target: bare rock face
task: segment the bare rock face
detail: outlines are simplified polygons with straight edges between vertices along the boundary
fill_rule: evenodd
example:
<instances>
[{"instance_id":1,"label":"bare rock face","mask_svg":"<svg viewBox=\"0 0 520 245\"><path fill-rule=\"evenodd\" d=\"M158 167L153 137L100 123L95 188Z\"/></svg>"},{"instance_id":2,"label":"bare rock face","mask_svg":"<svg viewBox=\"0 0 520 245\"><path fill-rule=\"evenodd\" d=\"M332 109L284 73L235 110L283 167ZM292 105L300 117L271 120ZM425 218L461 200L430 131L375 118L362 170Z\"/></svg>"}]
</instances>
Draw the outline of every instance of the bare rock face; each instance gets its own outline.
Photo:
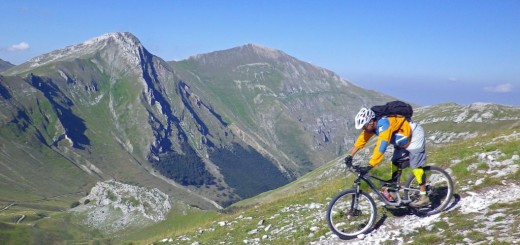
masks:
<instances>
[{"instance_id":1,"label":"bare rock face","mask_svg":"<svg viewBox=\"0 0 520 245\"><path fill-rule=\"evenodd\" d=\"M165 219L167 214L171 208L171 204L168 196L154 187L153 189L124 184L111 180L104 182L98 182L92 189L90 194L80 200L80 205L70 210L83 217L84 223L91 227L111 233L134 226L142 227Z\"/></svg>"}]
</instances>

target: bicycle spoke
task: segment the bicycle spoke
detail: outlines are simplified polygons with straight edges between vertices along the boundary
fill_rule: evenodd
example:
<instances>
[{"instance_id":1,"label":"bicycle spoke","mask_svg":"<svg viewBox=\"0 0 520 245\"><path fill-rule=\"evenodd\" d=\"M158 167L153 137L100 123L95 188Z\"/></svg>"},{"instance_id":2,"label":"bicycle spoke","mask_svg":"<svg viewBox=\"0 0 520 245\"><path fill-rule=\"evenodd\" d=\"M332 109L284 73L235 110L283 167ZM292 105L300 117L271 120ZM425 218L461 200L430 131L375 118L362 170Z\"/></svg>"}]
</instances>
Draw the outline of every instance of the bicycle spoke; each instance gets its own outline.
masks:
<instances>
[{"instance_id":1,"label":"bicycle spoke","mask_svg":"<svg viewBox=\"0 0 520 245\"><path fill-rule=\"evenodd\" d=\"M332 201L328 211L328 222L332 230L342 238L355 236L364 232L370 229L375 219L375 205L372 200L371 201L367 195L359 195L359 199L355 200L355 193L354 191L350 193L344 193L337 197Z\"/></svg>"},{"instance_id":2,"label":"bicycle spoke","mask_svg":"<svg viewBox=\"0 0 520 245\"><path fill-rule=\"evenodd\" d=\"M449 203L453 194L453 184L451 179L449 175L443 170L439 168L434 166L429 167L425 168L426 183L427 189L427 195L431 203L431 204L425 207L418 208L415 210L421 214L428 215L437 213L443 211ZM405 191L405 195L412 201L419 197L419 185L413 175L408 181L406 185L411 188L415 189L416 191L411 190Z\"/></svg>"},{"instance_id":3,"label":"bicycle spoke","mask_svg":"<svg viewBox=\"0 0 520 245\"><path fill-rule=\"evenodd\" d=\"M427 188L427 193L432 203L432 208L435 208L440 206L447 197L449 191L448 190L449 186L448 179L447 179L441 174L437 172L431 171L430 172L431 176L427 178L429 181L427 185L428 189Z\"/></svg>"}]
</instances>

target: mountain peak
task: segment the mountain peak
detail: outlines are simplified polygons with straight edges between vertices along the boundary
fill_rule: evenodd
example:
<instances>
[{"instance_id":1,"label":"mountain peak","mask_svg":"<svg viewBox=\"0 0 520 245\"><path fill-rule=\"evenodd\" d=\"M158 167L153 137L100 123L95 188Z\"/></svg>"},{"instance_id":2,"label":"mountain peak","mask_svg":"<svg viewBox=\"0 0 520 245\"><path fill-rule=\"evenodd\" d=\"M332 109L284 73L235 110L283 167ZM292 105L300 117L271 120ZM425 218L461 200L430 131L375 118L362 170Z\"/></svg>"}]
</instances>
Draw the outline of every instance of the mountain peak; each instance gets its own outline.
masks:
<instances>
[{"instance_id":1,"label":"mountain peak","mask_svg":"<svg viewBox=\"0 0 520 245\"><path fill-rule=\"evenodd\" d=\"M272 60L277 60L284 57L290 57L282 51L250 43L244 45L224 50L216 51L210 53L202 54L195 55L187 58L193 60L197 60L201 62L205 62L209 59L213 58L219 60L219 63L226 63L226 61L233 63L238 59L242 61L249 62L256 62L267 59Z\"/></svg>"},{"instance_id":2,"label":"mountain peak","mask_svg":"<svg viewBox=\"0 0 520 245\"><path fill-rule=\"evenodd\" d=\"M132 34L129 32L113 32L115 33L110 33L104 34L98 37L93 38L84 42L79 45L96 45L96 44L108 42L108 43L112 42L121 43L119 44L125 43L130 44L134 46L141 46L141 44L137 37L136 37Z\"/></svg>"},{"instance_id":3,"label":"mountain peak","mask_svg":"<svg viewBox=\"0 0 520 245\"><path fill-rule=\"evenodd\" d=\"M237 48L241 50L242 51L248 51L253 52L258 55L264 56L272 58L278 58L283 55L287 55L281 51L271 48L258 45L250 43Z\"/></svg>"},{"instance_id":4,"label":"mountain peak","mask_svg":"<svg viewBox=\"0 0 520 245\"><path fill-rule=\"evenodd\" d=\"M9 75L20 73L54 62L77 59L97 52L109 48L114 52L114 50L119 50L120 56L124 57L132 64L136 63L139 60L135 58L139 51L138 50L143 48L143 47L139 40L132 34L128 32L116 32L112 33L108 33L91 39L79 44L68 46L62 49L56 50L49 53L38 56L21 65L14 70L11 70Z\"/></svg>"},{"instance_id":5,"label":"mountain peak","mask_svg":"<svg viewBox=\"0 0 520 245\"><path fill-rule=\"evenodd\" d=\"M284 84L288 87L300 87L304 90L302 85L306 80L309 87L307 91L313 91L316 89L309 88L317 85L314 79L319 79L325 82L319 84L326 87L331 85L328 81L339 81L339 84L347 86L351 85L348 81L341 79L338 75L331 71L326 69L298 59L279 50L250 43L233 48L189 57L188 61L205 67L206 71L211 72L220 71L224 69L235 71L240 67L247 65L266 65L279 71L285 77L284 82L293 84L292 85Z\"/></svg>"}]
</instances>

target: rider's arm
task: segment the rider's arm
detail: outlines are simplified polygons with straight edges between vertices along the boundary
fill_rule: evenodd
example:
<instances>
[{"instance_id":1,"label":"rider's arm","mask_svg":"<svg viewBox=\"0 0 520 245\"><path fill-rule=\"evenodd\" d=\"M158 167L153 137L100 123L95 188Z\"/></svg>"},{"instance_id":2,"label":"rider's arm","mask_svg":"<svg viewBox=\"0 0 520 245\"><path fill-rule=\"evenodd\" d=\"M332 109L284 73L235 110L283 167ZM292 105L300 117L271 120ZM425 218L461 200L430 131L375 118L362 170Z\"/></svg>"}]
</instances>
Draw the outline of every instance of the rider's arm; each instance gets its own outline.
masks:
<instances>
[{"instance_id":1,"label":"rider's arm","mask_svg":"<svg viewBox=\"0 0 520 245\"><path fill-rule=\"evenodd\" d=\"M363 130L355 142L353 147L351 150L351 155L354 156L358 150L362 149L374 134L373 132L367 132Z\"/></svg>"},{"instance_id":2,"label":"rider's arm","mask_svg":"<svg viewBox=\"0 0 520 245\"><path fill-rule=\"evenodd\" d=\"M390 141L391 140L392 132L388 118L382 118L377 122L377 126L378 136L377 141L372 157L369 162L369 164L373 167L374 167L381 162L384 156L384 152L385 152Z\"/></svg>"},{"instance_id":3,"label":"rider's arm","mask_svg":"<svg viewBox=\"0 0 520 245\"><path fill-rule=\"evenodd\" d=\"M356 146L353 146L350 152L350 156L354 156L361 148L357 148Z\"/></svg>"}]
</instances>

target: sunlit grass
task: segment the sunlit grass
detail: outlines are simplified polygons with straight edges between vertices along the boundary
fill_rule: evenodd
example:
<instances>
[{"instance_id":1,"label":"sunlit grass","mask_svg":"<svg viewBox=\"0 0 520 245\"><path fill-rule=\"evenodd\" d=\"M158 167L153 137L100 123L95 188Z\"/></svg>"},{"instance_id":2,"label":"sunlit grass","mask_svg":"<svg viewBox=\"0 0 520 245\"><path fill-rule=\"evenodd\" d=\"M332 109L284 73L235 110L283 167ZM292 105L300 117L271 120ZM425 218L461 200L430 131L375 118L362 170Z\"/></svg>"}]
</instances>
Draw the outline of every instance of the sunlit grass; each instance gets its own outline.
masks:
<instances>
[{"instance_id":1,"label":"sunlit grass","mask_svg":"<svg viewBox=\"0 0 520 245\"><path fill-rule=\"evenodd\" d=\"M259 195L271 197L270 201L257 203L246 200L240 205L228 209L227 213L219 216L219 220L232 221L240 216L253 218L248 221L240 220L240 227L217 227L214 231L200 234L195 231L186 233L202 244L215 242L242 243L244 239L261 236L247 235L252 230L257 229L258 221L281 213L280 210L288 206L315 202L327 204L329 200L341 190L349 188L352 183L352 176L345 178L342 173L339 177L325 181L321 185L302 192L296 191L292 194L286 190L284 196L275 194L283 188ZM444 147L432 147L429 155L430 159L429 163L450 169L454 179L465 182L471 180L476 181L475 171L488 169L487 164L479 161L477 157L479 153L499 150L507 155L504 159L510 159L512 154L516 154L514 148L509 146L515 142L501 144L489 143L495 135L489 135L482 139L474 139L467 142L450 144ZM483 233L476 231L463 235L468 229L480 229L485 228L485 224L476 224L472 216L477 214L464 214L453 212L446 216L449 220L436 222L428 230L420 227L420 232L414 233L403 240L427 244L450 243L456 243L467 237L473 241L482 241ZM269 240L268 244L307 244L318 236L329 232L326 224L322 224L315 233L313 238L308 236L311 232L308 226L302 225L301 229L297 228L289 237L278 237L274 240ZM382 163L370 172L373 175L387 180L391 175L389 163ZM480 174L483 180L478 189L501 184L501 178L488 178L484 174ZM282 214L277 218L265 222L279 224L289 217ZM383 213L393 218L395 216L378 206L379 217ZM402 175L401 183L403 183L411 173L407 168ZM198 229L207 229L211 227L216 227L215 222L199 227ZM476 163L477 170L469 170L469 166ZM318 176L318 174L311 172L307 178ZM293 182L288 189L297 188ZM489 142L484 146L478 146L481 142ZM511 207L507 213L515 213ZM443 232L442 236L437 232Z\"/></svg>"}]
</instances>

